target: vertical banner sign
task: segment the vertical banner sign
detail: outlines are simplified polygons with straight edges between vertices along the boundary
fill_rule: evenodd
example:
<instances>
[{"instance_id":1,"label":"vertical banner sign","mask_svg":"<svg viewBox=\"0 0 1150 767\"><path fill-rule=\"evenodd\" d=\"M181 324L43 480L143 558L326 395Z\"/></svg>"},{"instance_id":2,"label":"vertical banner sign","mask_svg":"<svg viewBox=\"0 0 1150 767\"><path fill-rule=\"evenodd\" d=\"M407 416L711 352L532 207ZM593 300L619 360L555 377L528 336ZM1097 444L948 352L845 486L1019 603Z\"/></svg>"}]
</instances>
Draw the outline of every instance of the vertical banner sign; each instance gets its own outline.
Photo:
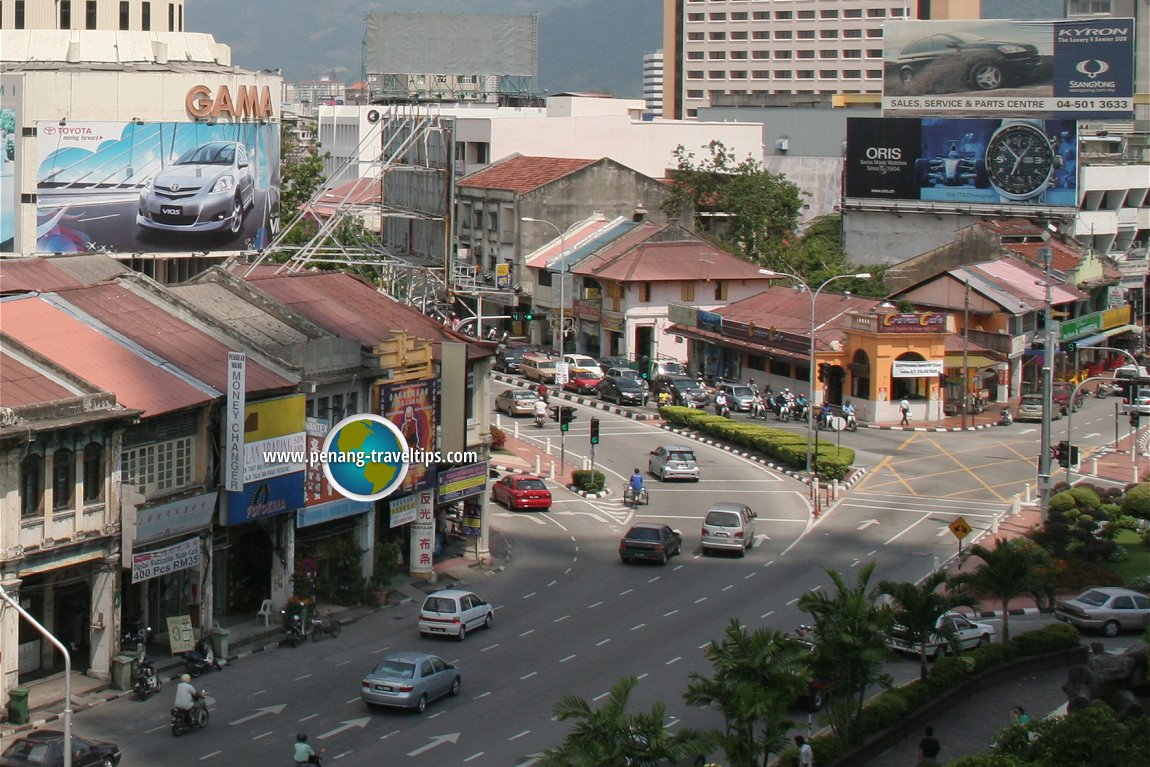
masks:
<instances>
[{"instance_id":1,"label":"vertical banner sign","mask_svg":"<svg viewBox=\"0 0 1150 767\"><path fill-rule=\"evenodd\" d=\"M416 509L416 517L411 527L410 572L414 574L433 574L433 558L435 535L435 526L434 513L432 501L433 494L430 490L418 492L418 503Z\"/></svg>"},{"instance_id":2,"label":"vertical banner sign","mask_svg":"<svg viewBox=\"0 0 1150 767\"><path fill-rule=\"evenodd\" d=\"M235 492L242 491L244 486L243 463L244 450L243 446L246 391L246 355L241 352L229 352L228 359L227 394L224 443L225 447L224 474L224 486L226 490Z\"/></svg>"}]
</instances>

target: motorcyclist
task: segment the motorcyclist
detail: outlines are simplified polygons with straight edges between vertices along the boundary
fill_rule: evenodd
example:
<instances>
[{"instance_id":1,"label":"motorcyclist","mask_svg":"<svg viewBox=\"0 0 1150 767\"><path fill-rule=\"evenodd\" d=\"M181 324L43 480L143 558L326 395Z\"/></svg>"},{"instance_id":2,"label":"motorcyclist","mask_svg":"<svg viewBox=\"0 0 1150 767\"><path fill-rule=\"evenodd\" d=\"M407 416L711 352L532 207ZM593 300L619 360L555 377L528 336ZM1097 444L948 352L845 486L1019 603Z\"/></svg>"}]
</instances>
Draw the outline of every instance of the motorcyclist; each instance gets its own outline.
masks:
<instances>
[{"instance_id":1,"label":"motorcyclist","mask_svg":"<svg viewBox=\"0 0 1150 767\"><path fill-rule=\"evenodd\" d=\"M540 383L537 392L539 399L546 404L548 401L548 389L544 383Z\"/></svg>"},{"instance_id":2,"label":"motorcyclist","mask_svg":"<svg viewBox=\"0 0 1150 767\"><path fill-rule=\"evenodd\" d=\"M191 721L191 714L199 698L199 694L196 689L191 683L191 676L186 673L180 676L180 681L177 686L173 708L178 710L186 721Z\"/></svg>"},{"instance_id":3,"label":"motorcyclist","mask_svg":"<svg viewBox=\"0 0 1150 767\"><path fill-rule=\"evenodd\" d=\"M855 409L851 401L847 400L842 407L843 416L846 420L848 425L856 420Z\"/></svg>"},{"instance_id":4,"label":"motorcyclist","mask_svg":"<svg viewBox=\"0 0 1150 767\"><path fill-rule=\"evenodd\" d=\"M537 423L542 423L546 417L547 405L543 399L537 399L533 406L533 411L534 417Z\"/></svg>"},{"instance_id":5,"label":"motorcyclist","mask_svg":"<svg viewBox=\"0 0 1150 767\"><path fill-rule=\"evenodd\" d=\"M716 414L721 415L725 415L728 410L728 400L726 394L722 391L720 391L716 394L714 402Z\"/></svg>"},{"instance_id":6,"label":"motorcyclist","mask_svg":"<svg viewBox=\"0 0 1150 767\"><path fill-rule=\"evenodd\" d=\"M296 764L320 764L319 757L311 746L307 742L307 734L302 732L296 735L296 741L294 745L294 760Z\"/></svg>"}]
</instances>

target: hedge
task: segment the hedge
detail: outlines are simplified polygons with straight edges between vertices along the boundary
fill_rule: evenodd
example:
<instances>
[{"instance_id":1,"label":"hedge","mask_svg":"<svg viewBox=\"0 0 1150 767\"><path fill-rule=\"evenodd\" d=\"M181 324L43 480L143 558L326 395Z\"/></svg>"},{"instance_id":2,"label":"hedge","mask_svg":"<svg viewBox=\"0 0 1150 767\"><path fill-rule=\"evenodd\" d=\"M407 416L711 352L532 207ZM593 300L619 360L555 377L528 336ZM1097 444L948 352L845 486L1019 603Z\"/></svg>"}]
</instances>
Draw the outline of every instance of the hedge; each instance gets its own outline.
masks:
<instances>
[{"instance_id":1,"label":"hedge","mask_svg":"<svg viewBox=\"0 0 1150 767\"><path fill-rule=\"evenodd\" d=\"M784 430L709 414L700 409L668 406L660 408L660 415L667 421L705 434L730 444L746 448L797 471L806 470L807 436ZM818 441L811 460L819 476L826 479L842 479L846 477L856 456L853 448L839 447L831 441Z\"/></svg>"}]
</instances>

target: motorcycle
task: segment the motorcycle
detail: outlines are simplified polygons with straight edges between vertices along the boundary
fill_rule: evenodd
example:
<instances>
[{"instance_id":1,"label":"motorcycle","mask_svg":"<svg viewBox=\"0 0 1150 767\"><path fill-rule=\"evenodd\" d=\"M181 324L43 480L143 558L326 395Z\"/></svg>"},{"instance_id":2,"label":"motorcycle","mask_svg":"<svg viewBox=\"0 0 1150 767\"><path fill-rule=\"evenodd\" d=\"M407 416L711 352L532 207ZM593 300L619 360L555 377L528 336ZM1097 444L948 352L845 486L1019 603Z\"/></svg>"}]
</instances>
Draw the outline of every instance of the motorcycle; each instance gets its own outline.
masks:
<instances>
[{"instance_id":1,"label":"motorcycle","mask_svg":"<svg viewBox=\"0 0 1150 767\"><path fill-rule=\"evenodd\" d=\"M136 620L124 624L121 639L121 647L128 648L134 647L140 645L150 645L154 638L154 632L152 628L145 625L142 621Z\"/></svg>"},{"instance_id":2,"label":"motorcycle","mask_svg":"<svg viewBox=\"0 0 1150 767\"><path fill-rule=\"evenodd\" d=\"M201 638L196 644L195 649L182 653L187 673L194 678L209 670L220 670L221 666L215 656L212 648L206 639Z\"/></svg>"},{"instance_id":3,"label":"motorcycle","mask_svg":"<svg viewBox=\"0 0 1150 767\"><path fill-rule=\"evenodd\" d=\"M1013 422L1013 417L1008 409L1004 409L1002 412L1001 418L998 425L1005 426L1010 426Z\"/></svg>"},{"instance_id":4,"label":"motorcycle","mask_svg":"<svg viewBox=\"0 0 1150 767\"><path fill-rule=\"evenodd\" d=\"M730 417L730 409L728 404L724 402L715 402L714 407L716 415L728 418Z\"/></svg>"},{"instance_id":5,"label":"motorcycle","mask_svg":"<svg viewBox=\"0 0 1150 767\"><path fill-rule=\"evenodd\" d=\"M779 405L776 414L777 420L784 422L791 420L794 406L790 401L785 401Z\"/></svg>"},{"instance_id":6,"label":"motorcycle","mask_svg":"<svg viewBox=\"0 0 1150 767\"><path fill-rule=\"evenodd\" d=\"M534 413L534 423L537 428L542 428L545 424L545 417L543 413Z\"/></svg>"},{"instance_id":7,"label":"motorcycle","mask_svg":"<svg viewBox=\"0 0 1150 767\"><path fill-rule=\"evenodd\" d=\"M845 415L846 425L846 429L853 432L857 432L858 428L858 423L854 413L849 413Z\"/></svg>"},{"instance_id":8,"label":"motorcycle","mask_svg":"<svg viewBox=\"0 0 1150 767\"><path fill-rule=\"evenodd\" d=\"M283 611L285 615L283 629L285 633L285 640L293 649L306 638L300 615L298 613L294 613L289 616Z\"/></svg>"},{"instance_id":9,"label":"motorcycle","mask_svg":"<svg viewBox=\"0 0 1150 767\"><path fill-rule=\"evenodd\" d=\"M145 657L140 660L133 686L134 692L138 700L145 700L154 694L160 692L162 686L162 682L151 660Z\"/></svg>"},{"instance_id":10,"label":"motorcycle","mask_svg":"<svg viewBox=\"0 0 1150 767\"><path fill-rule=\"evenodd\" d=\"M326 634L335 638L340 635L342 628L341 624L333 618L331 612L328 612L323 615L313 617L311 621L311 638L313 642L318 642L322 636Z\"/></svg>"},{"instance_id":11,"label":"motorcycle","mask_svg":"<svg viewBox=\"0 0 1150 767\"><path fill-rule=\"evenodd\" d=\"M201 690L196 693L194 706L189 711L172 707L171 712L171 728L173 735L177 737L187 732L206 727L209 720L209 713L205 702L206 690Z\"/></svg>"},{"instance_id":12,"label":"motorcycle","mask_svg":"<svg viewBox=\"0 0 1150 767\"><path fill-rule=\"evenodd\" d=\"M1099 399L1108 397L1112 392L1112 387L1106 383L1100 382L1095 389L1094 396Z\"/></svg>"}]
</instances>

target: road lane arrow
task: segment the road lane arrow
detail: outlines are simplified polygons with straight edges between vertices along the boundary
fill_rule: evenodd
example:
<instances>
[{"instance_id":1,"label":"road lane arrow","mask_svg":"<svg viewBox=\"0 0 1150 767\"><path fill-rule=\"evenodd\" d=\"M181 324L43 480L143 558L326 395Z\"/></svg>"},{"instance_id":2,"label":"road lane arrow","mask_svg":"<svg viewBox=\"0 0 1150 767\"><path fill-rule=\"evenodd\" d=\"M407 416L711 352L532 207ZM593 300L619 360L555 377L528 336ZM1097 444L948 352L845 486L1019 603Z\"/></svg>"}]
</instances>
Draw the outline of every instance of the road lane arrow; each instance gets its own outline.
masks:
<instances>
[{"instance_id":1,"label":"road lane arrow","mask_svg":"<svg viewBox=\"0 0 1150 767\"><path fill-rule=\"evenodd\" d=\"M412 757L417 756L423 753L441 745L446 742L455 743L459 740L460 733L457 732L444 735L435 736L430 739L431 742L412 751L407 753L407 756Z\"/></svg>"},{"instance_id":2,"label":"road lane arrow","mask_svg":"<svg viewBox=\"0 0 1150 767\"><path fill-rule=\"evenodd\" d=\"M857 530L863 530L873 525L878 525L879 521L875 519L864 520L858 527Z\"/></svg>"},{"instance_id":3,"label":"road lane arrow","mask_svg":"<svg viewBox=\"0 0 1150 767\"><path fill-rule=\"evenodd\" d=\"M286 704L280 704L256 709L255 713L228 723L231 725L237 725L257 718L269 713L280 714L286 706Z\"/></svg>"},{"instance_id":4,"label":"road lane arrow","mask_svg":"<svg viewBox=\"0 0 1150 767\"><path fill-rule=\"evenodd\" d=\"M341 726L317 736L318 739L325 739L340 733L351 728L356 727L364 728L367 723L371 721L370 717L356 719L343 721L340 722Z\"/></svg>"}]
</instances>

